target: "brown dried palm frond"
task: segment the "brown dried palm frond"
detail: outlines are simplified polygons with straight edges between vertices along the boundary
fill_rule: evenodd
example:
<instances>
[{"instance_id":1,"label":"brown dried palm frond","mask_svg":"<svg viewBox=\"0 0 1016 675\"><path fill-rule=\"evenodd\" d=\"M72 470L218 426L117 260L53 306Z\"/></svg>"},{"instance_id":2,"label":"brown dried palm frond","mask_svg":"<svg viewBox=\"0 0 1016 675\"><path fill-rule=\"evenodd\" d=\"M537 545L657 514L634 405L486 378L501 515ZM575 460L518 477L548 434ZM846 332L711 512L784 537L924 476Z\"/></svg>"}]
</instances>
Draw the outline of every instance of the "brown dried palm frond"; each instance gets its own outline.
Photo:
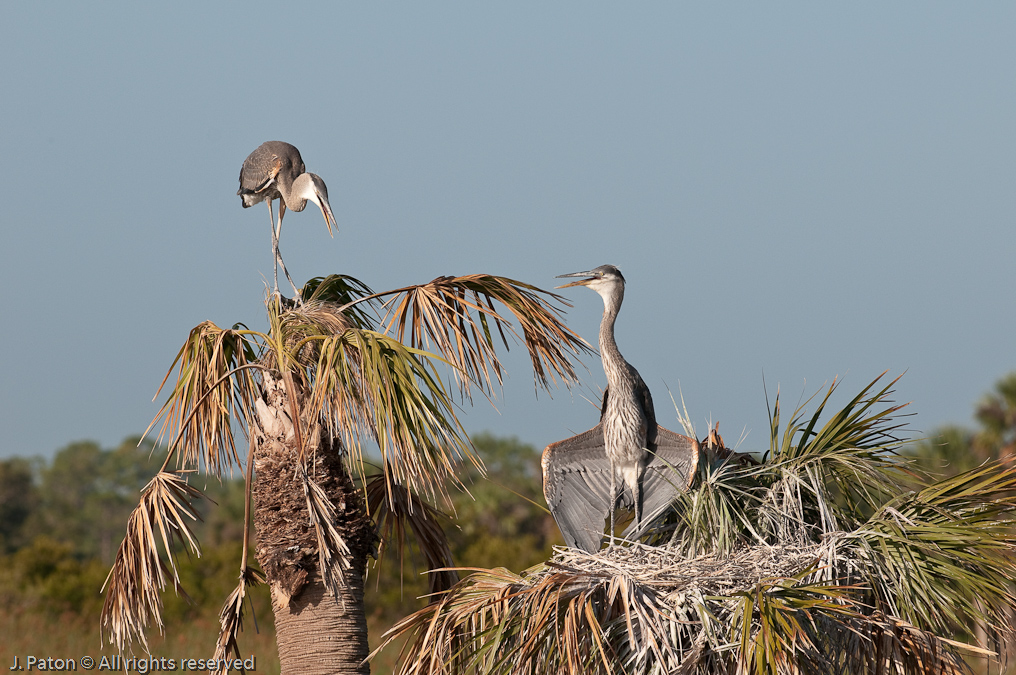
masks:
<instances>
[{"instance_id":1,"label":"brown dried palm frond","mask_svg":"<svg viewBox=\"0 0 1016 675\"><path fill-rule=\"evenodd\" d=\"M156 442L161 441L168 432L173 439L166 462L176 453L178 467L191 468L202 466L215 476L223 476L224 469L240 463L234 443L231 422L235 419L248 423L257 394L257 385L251 370L256 366L256 352L248 337L252 331L222 329L207 320L192 330L159 387L161 392L175 366L178 371L177 378L169 397L147 430L146 435L162 418L163 424Z\"/></svg>"},{"instance_id":2,"label":"brown dried palm frond","mask_svg":"<svg viewBox=\"0 0 1016 675\"><path fill-rule=\"evenodd\" d=\"M342 597L339 592L347 583L345 575L350 567L349 547L335 526L336 507L330 499L326 491L308 474L305 466L301 464L298 469L306 500L310 524L314 529L317 542L318 564L321 578L332 597Z\"/></svg>"},{"instance_id":3,"label":"brown dried palm frond","mask_svg":"<svg viewBox=\"0 0 1016 675\"><path fill-rule=\"evenodd\" d=\"M387 634L386 640L411 632L416 642L409 644L401 673L582 673L635 672L623 661L625 654L636 654L635 660L654 659L673 668L681 664L683 652L694 650L702 637L686 630L700 619L694 607L682 613L673 612L674 599L719 597L747 589L758 574L770 576L781 571L780 558L807 564L815 557L798 548L767 551L749 560L743 554L737 561L738 575L730 575L723 560L711 556L678 561L665 549L637 544L629 548L613 547L595 556L576 549L559 549L551 561L516 575L503 569L478 571L461 582L440 602L405 619ZM704 607L712 623L716 608ZM684 626L673 641L672 626ZM712 635L712 639L722 642L727 635Z\"/></svg>"},{"instance_id":4,"label":"brown dried palm frond","mask_svg":"<svg viewBox=\"0 0 1016 675\"><path fill-rule=\"evenodd\" d=\"M220 625L220 632L213 658L216 663L223 663L228 660L231 653L237 658L242 658L237 641L237 636L243 627L243 606L248 587L254 587L265 582L265 576L259 571L246 566L240 576L238 584L226 601L219 615ZM220 666L219 670L215 671L215 675L225 675L228 671L224 666Z\"/></svg>"},{"instance_id":5,"label":"brown dried palm frond","mask_svg":"<svg viewBox=\"0 0 1016 675\"><path fill-rule=\"evenodd\" d=\"M451 568L454 564L449 543L440 522L448 518L402 485L386 485L386 473L369 477L366 487L368 508L377 526L382 543L376 566L383 564L385 552L393 547L401 566L406 556L406 525L412 531L415 541L426 561L429 593L434 594L449 590L459 578L457 572Z\"/></svg>"},{"instance_id":6,"label":"brown dried palm frond","mask_svg":"<svg viewBox=\"0 0 1016 675\"><path fill-rule=\"evenodd\" d=\"M388 313L384 320L386 330L412 347L436 351L452 365L462 393L468 397L471 384L479 386L482 392L490 394L494 380L502 383L503 367L495 351L492 324L505 348L509 348L508 335L526 345L538 384L545 388L561 379L566 385L575 381L575 372L569 356L592 352L592 348L562 322L560 309L551 303L571 306L563 297L521 282L498 276L476 274L456 277L439 277L426 284L406 287L382 295L397 294L384 303ZM495 309L494 302L500 303L518 322L518 328Z\"/></svg>"},{"instance_id":7,"label":"brown dried palm frond","mask_svg":"<svg viewBox=\"0 0 1016 675\"><path fill-rule=\"evenodd\" d=\"M563 673L836 674L858 672L916 675L961 672L961 654L992 655L987 646L1016 638L1008 616L1016 601L1010 582L1016 575L1016 471L1000 461L909 491L915 477L894 450L899 444L890 387L876 387L877 379L825 422L797 411L787 434L780 431L778 406L773 416L772 447L761 465L702 466L698 484L678 501L667 532L648 539L665 545L615 546L595 554L559 549L551 561L518 575L502 570L477 570L431 606L404 620L385 636L386 641L408 637L401 673L417 675L464 673L516 674ZM950 638L976 625L984 627L988 642L973 646Z\"/></svg>"},{"instance_id":8,"label":"brown dried palm frond","mask_svg":"<svg viewBox=\"0 0 1016 675\"><path fill-rule=\"evenodd\" d=\"M170 582L178 593L185 594L180 586L175 560L176 544L184 545L196 555L200 556L200 548L189 524L199 518L192 501L203 494L188 484L185 477L177 473L162 471L154 477L144 489L139 504L129 517L126 534L103 586L106 596L101 616L102 631L111 644L115 644L121 653L129 643L137 640L147 649L145 630L152 622L162 631L161 593Z\"/></svg>"},{"instance_id":9,"label":"brown dried palm frond","mask_svg":"<svg viewBox=\"0 0 1016 675\"><path fill-rule=\"evenodd\" d=\"M250 568L247 564L249 551L251 519L251 496L254 461L254 442L252 437L248 448L247 465L245 473L244 522L239 580L237 586L227 599L220 613L220 632L213 657L216 663L223 663L232 651L237 658L241 657L236 637L243 626L243 604L248 586L254 587L266 581L265 575L258 570ZM218 674L226 675L223 667Z\"/></svg>"}]
</instances>

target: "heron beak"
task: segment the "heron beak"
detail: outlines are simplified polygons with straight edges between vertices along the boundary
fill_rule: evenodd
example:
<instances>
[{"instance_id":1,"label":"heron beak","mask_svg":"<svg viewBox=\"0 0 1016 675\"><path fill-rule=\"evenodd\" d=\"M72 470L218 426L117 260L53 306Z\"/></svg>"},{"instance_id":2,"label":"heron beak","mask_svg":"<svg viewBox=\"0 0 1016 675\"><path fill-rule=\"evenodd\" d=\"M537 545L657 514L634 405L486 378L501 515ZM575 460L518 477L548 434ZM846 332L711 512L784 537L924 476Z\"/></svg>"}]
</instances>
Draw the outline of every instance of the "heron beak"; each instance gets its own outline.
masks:
<instances>
[{"instance_id":1,"label":"heron beak","mask_svg":"<svg viewBox=\"0 0 1016 675\"><path fill-rule=\"evenodd\" d=\"M585 278L555 287L555 289L561 289L569 287L585 285L600 278L591 271L584 271L586 272L581 272L559 275L554 278L585 277Z\"/></svg>"},{"instance_id":2,"label":"heron beak","mask_svg":"<svg viewBox=\"0 0 1016 675\"><path fill-rule=\"evenodd\" d=\"M319 205L327 225L329 233L332 237L332 227L334 224L337 230L337 223L333 214L329 203L327 197L319 194Z\"/></svg>"}]
</instances>

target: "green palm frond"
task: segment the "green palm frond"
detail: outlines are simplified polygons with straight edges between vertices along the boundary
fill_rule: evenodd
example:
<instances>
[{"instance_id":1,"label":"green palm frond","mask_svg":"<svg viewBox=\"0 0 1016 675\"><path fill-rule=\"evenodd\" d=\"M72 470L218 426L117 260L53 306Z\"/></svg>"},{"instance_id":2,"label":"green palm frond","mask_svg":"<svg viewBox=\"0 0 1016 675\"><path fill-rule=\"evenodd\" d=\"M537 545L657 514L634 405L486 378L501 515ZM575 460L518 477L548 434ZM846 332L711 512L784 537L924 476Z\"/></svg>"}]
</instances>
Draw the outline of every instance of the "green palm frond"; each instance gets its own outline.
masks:
<instances>
[{"instance_id":1,"label":"green palm frond","mask_svg":"<svg viewBox=\"0 0 1016 675\"><path fill-rule=\"evenodd\" d=\"M997 633L1011 631L1009 613L1001 609L1016 606L1016 599L1011 582L1016 550L1016 520L1016 468L995 461L928 486L917 492L908 492L883 505L868 522L853 532L842 534L836 546L850 546L850 558L841 573L855 572L872 590L877 608L914 624L942 634L966 631L975 620Z\"/></svg>"},{"instance_id":2,"label":"green palm frond","mask_svg":"<svg viewBox=\"0 0 1016 675\"><path fill-rule=\"evenodd\" d=\"M457 418L455 405L440 372L448 367L465 397L473 385L489 396L503 375L494 333L507 350L510 336L526 345L537 383L546 388L559 379L569 386L576 380L571 358L592 349L561 321L561 297L509 279L487 275L439 278L429 283L377 295L353 277L335 275L310 280L304 287L304 303L295 305L273 294L266 298L268 330L256 331L239 324L228 330L207 321L192 329L165 376L159 392L176 372L172 389L148 431L161 422L159 440L170 438L166 462L132 517L127 538L108 581L104 628L121 649L154 621L161 626L159 595L170 579L177 583L170 532L183 537L195 552L198 546L180 518L190 503L173 501L170 493L189 498L195 494L183 478L165 470L174 455L181 470L206 470L219 477L240 462L233 435L233 422L275 439L295 439L297 468L293 475L304 487L309 520L316 534L323 576L334 585L342 583L343 540L331 525L337 516L327 496L307 474L307 459L322 448L341 455L350 474L364 484L365 442L377 442L382 458L386 506L373 505L375 512L392 514L406 506L406 495L421 496L429 503L449 503L448 485L462 487L457 475L463 462L471 462L482 474L482 466ZM223 610L223 650L228 647L244 590L243 581ZM438 561L442 556L436 522L416 522ZM169 565L160 556L155 530L159 530ZM424 507L420 515L435 515Z\"/></svg>"},{"instance_id":3,"label":"green palm frond","mask_svg":"<svg viewBox=\"0 0 1016 675\"><path fill-rule=\"evenodd\" d=\"M207 321L193 331L173 364L178 370L177 382L158 418L163 418L163 432L175 433L171 451L177 448L178 462L188 467L207 466L217 476L233 461L237 461L230 421L235 418L249 423L265 376L255 371L288 371L298 391L308 390L307 403L299 415L305 437L313 420L323 419L330 433L340 434L352 455L351 469L363 466L362 440L377 441L395 480L431 497L446 497L446 483L455 481L455 466L465 458L479 465L456 418L452 402L436 369L447 363L425 351L409 348L383 333L355 328L344 314L328 303L307 302L301 307L286 310L270 303L269 317L273 330L268 334L247 330L223 330Z\"/></svg>"},{"instance_id":4,"label":"green palm frond","mask_svg":"<svg viewBox=\"0 0 1016 675\"><path fill-rule=\"evenodd\" d=\"M560 378L568 384L576 378L570 358L591 348L561 322L560 311L550 303L564 299L520 282L488 275L443 277L428 283L373 296L366 285L351 277L335 275L307 282L308 297L301 306L287 307L275 296L267 298L269 332L241 329L225 330L208 321L192 330L163 381L177 368L176 384L152 426L162 419L161 438L168 433L174 438L170 449L182 467L206 466L216 476L238 459L230 422L235 419L249 426L263 379L257 371L277 372L291 379L299 394L309 392L309 405L298 413L303 422L296 431L305 436L320 415L331 432L340 432L352 454L352 467L362 467L361 441L365 438L379 443L393 482L402 484L432 500L445 497L447 482L454 482L454 468L463 458L478 464L456 418L451 400L437 370L448 365L465 393L473 383L487 393L502 376L502 365L495 352L494 329L507 348L509 334L523 341L530 355L537 382L544 386ZM383 332L370 329L375 323L362 307L386 295L388 316ZM494 310L494 302L501 303L518 323L518 327Z\"/></svg>"},{"instance_id":5,"label":"green palm frond","mask_svg":"<svg viewBox=\"0 0 1016 675\"><path fill-rule=\"evenodd\" d=\"M838 385L834 382L824 394L815 413L807 416L803 404L792 413L791 422L782 428L780 398L777 394L771 414L770 445L761 464L739 463L730 458L714 457L699 464L695 489L678 495L672 514L665 514L650 541L658 544L670 540L687 555L730 552L743 545L763 545L794 540L802 544L819 541L826 533L857 527L871 515L875 507L897 493L902 480L915 475L895 453L903 442L896 436L900 426L894 416L904 407L888 401L896 380L877 388L881 376L861 390L825 423L821 416Z\"/></svg>"},{"instance_id":6,"label":"green palm frond","mask_svg":"<svg viewBox=\"0 0 1016 675\"><path fill-rule=\"evenodd\" d=\"M459 463L465 459L482 466L472 451L466 435L454 413L453 404L436 369L442 362L431 354L407 347L389 336L372 331L350 329L320 340L316 374L308 400L306 417L328 419L331 431L340 435L353 460L353 469L363 477L364 460L362 446L364 438L375 441L383 455L387 485L404 485L415 493L426 495L429 501L447 500L447 483L457 483L456 473Z\"/></svg>"},{"instance_id":7,"label":"green palm frond","mask_svg":"<svg viewBox=\"0 0 1016 675\"><path fill-rule=\"evenodd\" d=\"M898 413L904 406L889 401L898 378L877 389L884 372L823 423L822 414L838 386L836 381L829 387L814 413L806 418L802 406L795 410L790 423L780 432L780 408L778 395L771 416L771 442L762 471L766 476L768 496L758 512L759 521L770 533L782 539L792 535L807 541L839 529L853 529L870 514L870 505L880 503L896 492L903 477L911 474L894 453L903 443L897 433L903 426L898 420Z\"/></svg>"},{"instance_id":8,"label":"green palm frond","mask_svg":"<svg viewBox=\"0 0 1016 675\"><path fill-rule=\"evenodd\" d=\"M969 672L960 654L985 655L989 652L947 639L872 610L859 601L865 588L843 584L808 582L808 570L792 578L760 581L754 588L738 594L740 599L731 615L732 641L738 645L736 672L760 675L778 675L784 673L911 673L917 675L945 674L958 675ZM733 663L727 670L735 670Z\"/></svg>"},{"instance_id":9,"label":"green palm frond","mask_svg":"<svg viewBox=\"0 0 1016 675\"><path fill-rule=\"evenodd\" d=\"M373 291L363 282L351 276L338 274L334 274L326 277L316 277L305 284L302 290L305 305L312 305L323 303L335 306L346 306L342 314L347 317L354 327L365 329L375 329L377 325L377 318L369 313L368 309L359 304L354 304L358 300L374 295Z\"/></svg>"},{"instance_id":10,"label":"green palm frond","mask_svg":"<svg viewBox=\"0 0 1016 675\"><path fill-rule=\"evenodd\" d=\"M877 458L883 448L900 442L895 434L905 425L897 421L898 413L905 405L893 405L888 399L900 377L875 390L884 373L865 387L842 408L834 412L830 419L823 424L822 417L825 409L840 384L836 381L831 384L811 417L805 420L804 403L794 412L791 422L781 434L779 430L779 409L778 398L771 417L771 444L766 458L781 461L806 458L814 455L818 448L825 454L847 448L854 449L865 448L873 450L872 459Z\"/></svg>"},{"instance_id":11,"label":"green palm frond","mask_svg":"<svg viewBox=\"0 0 1016 675\"><path fill-rule=\"evenodd\" d=\"M732 462L701 462L696 478L696 489L678 493L674 506L675 513L655 528L648 541L652 543L673 545L690 557L714 553L729 553L749 543L764 541L765 537L753 516L766 494L759 479L760 469L742 466Z\"/></svg>"},{"instance_id":12,"label":"green palm frond","mask_svg":"<svg viewBox=\"0 0 1016 675\"><path fill-rule=\"evenodd\" d=\"M840 623L850 623L864 617L855 610L851 592L855 589L834 584L813 584L806 581L814 568L810 568L792 577L776 579L762 579L750 589L733 594L738 600L734 605L730 615L731 642L739 644L738 665L742 672L764 675L793 671L802 657L822 660L828 638L827 634L819 631L819 626Z\"/></svg>"}]
</instances>

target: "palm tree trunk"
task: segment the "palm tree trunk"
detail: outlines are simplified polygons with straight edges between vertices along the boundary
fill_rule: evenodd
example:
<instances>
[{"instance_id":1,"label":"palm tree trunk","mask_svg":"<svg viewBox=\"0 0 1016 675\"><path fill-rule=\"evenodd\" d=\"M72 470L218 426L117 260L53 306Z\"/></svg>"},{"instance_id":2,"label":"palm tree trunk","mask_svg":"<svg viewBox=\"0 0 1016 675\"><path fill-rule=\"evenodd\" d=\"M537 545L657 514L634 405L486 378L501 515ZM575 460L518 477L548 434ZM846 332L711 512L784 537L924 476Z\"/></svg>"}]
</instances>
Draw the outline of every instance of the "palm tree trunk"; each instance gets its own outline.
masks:
<instances>
[{"instance_id":1,"label":"palm tree trunk","mask_svg":"<svg viewBox=\"0 0 1016 675\"><path fill-rule=\"evenodd\" d=\"M369 666L364 660L369 652L363 593L363 581L367 558L376 538L361 495L352 484L342 459L339 439L321 438L320 428L306 440L307 474L324 489L335 509L334 524L349 551L340 554L344 582L339 585L338 597L331 596L322 580L318 554L318 540L310 520L304 483L298 470L298 449L282 396L274 404L258 405L261 428L254 431L256 477L253 488L256 555L270 585L282 675L369 674Z\"/></svg>"},{"instance_id":2,"label":"palm tree trunk","mask_svg":"<svg viewBox=\"0 0 1016 675\"><path fill-rule=\"evenodd\" d=\"M284 608L274 606L275 622L282 673L305 673L309 675L341 673L369 674L371 668L364 661L368 655L367 632L363 602L363 577L357 576L351 580L344 597L337 599L329 595L320 579L316 577Z\"/></svg>"}]
</instances>

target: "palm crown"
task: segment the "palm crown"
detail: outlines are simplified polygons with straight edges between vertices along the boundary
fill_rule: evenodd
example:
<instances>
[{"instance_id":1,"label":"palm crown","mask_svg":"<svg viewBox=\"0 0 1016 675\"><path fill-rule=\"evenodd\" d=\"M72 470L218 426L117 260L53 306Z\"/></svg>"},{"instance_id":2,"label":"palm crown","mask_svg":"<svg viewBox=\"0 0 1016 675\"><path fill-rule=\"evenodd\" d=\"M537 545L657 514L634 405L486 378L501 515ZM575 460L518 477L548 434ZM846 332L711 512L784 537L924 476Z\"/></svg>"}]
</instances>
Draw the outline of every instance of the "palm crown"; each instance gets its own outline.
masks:
<instances>
[{"instance_id":1,"label":"palm crown","mask_svg":"<svg viewBox=\"0 0 1016 675\"><path fill-rule=\"evenodd\" d=\"M426 526L430 502L441 502L456 483L457 467L464 460L482 468L454 412L454 391L441 375L449 370L461 397L469 398L475 389L489 397L504 373L495 348L512 340L524 343L540 386L576 380L571 358L591 348L560 321L560 297L510 279L488 275L437 278L430 283L377 294L352 277L337 275L313 280L303 288L304 303L290 307L276 294L266 299L268 330L256 331L239 324L227 330L207 321L192 329L163 382L176 370L176 380L153 426L162 421L159 438L170 440L165 464L143 492L106 583L107 595L102 617L104 633L122 651L134 640L146 646L145 631L152 622L162 629L160 594L167 585L180 586L173 557L181 544L198 555L201 551L189 525L196 517L193 502L202 494L187 482L188 473L202 468L217 477L243 464L234 435L234 422L245 431L294 440L299 453L294 479L303 484L307 512L317 538L317 558L325 583L333 590L344 583L346 535L335 528L335 502L313 475L312 456L332 451L366 490L364 505L380 518L409 517L414 528ZM263 578L248 566L246 529L240 583L223 608L218 657L234 649L246 585ZM375 442L380 452L381 475L368 480L365 441ZM247 452L246 474L249 492L254 454ZM443 538L440 534L431 548L441 549ZM448 563L438 553L435 563ZM326 439L341 439L337 447Z\"/></svg>"}]
</instances>

